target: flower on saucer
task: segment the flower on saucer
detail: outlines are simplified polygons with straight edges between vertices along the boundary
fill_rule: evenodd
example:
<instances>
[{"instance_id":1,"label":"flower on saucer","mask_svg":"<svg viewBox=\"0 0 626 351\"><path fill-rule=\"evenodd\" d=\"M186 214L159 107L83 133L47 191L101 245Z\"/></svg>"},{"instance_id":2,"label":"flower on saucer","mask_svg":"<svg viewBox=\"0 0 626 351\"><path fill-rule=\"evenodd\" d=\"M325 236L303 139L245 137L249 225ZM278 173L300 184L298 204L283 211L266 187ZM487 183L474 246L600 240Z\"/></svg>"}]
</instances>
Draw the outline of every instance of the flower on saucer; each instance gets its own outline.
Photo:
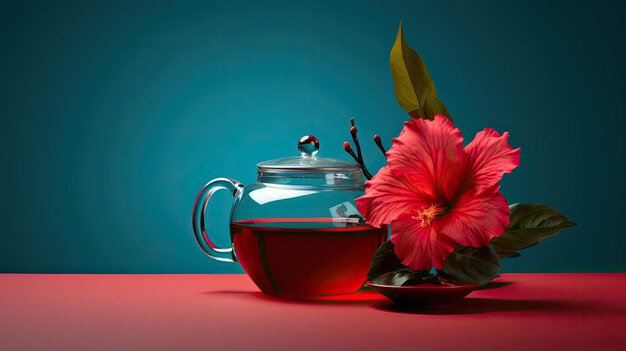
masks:
<instances>
[{"instance_id":1,"label":"flower on saucer","mask_svg":"<svg viewBox=\"0 0 626 351\"><path fill-rule=\"evenodd\" d=\"M510 173L520 163L520 148L514 149L508 144L508 133L501 134L489 128L477 133L473 141L464 147L461 133L446 116L435 115L433 120L413 119L406 123L398 138L393 139L393 145L387 153L388 166L381 168L374 178L366 183L365 195L356 200L357 207L371 225L377 227L390 223L392 232L391 240L395 246L395 252L403 264L415 270L428 270L433 266L440 270L445 260L457 245L475 247L488 246L492 238L502 235L509 224L509 209L507 201L500 192L498 183L504 173Z\"/></svg>"}]
</instances>

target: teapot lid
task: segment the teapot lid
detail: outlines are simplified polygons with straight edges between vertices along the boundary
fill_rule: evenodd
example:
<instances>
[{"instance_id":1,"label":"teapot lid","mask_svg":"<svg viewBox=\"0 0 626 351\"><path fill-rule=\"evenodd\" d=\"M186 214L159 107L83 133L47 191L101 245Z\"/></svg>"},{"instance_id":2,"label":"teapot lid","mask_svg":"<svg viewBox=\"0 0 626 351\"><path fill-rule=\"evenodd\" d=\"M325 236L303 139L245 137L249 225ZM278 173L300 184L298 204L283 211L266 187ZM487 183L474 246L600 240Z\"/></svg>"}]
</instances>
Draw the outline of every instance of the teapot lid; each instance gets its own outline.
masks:
<instances>
[{"instance_id":1,"label":"teapot lid","mask_svg":"<svg viewBox=\"0 0 626 351\"><path fill-rule=\"evenodd\" d=\"M300 152L301 156L294 156L261 162L257 164L259 171L270 172L296 171L299 172L327 172L331 171L340 172L361 172L360 165L337 159L320 157L316 156L319 150L319 142L317 138L311 135L306 135L301 138L298 143L298 148Z\"/></svg>"}]
</instances>

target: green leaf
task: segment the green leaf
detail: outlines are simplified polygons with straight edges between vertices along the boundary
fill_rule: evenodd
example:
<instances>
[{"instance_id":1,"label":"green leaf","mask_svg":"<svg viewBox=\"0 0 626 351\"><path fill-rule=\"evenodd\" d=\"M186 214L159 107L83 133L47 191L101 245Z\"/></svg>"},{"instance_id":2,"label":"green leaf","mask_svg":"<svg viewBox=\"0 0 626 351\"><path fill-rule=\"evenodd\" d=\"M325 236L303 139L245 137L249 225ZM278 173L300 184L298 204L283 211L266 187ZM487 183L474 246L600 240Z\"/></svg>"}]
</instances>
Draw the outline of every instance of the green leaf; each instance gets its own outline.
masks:
<instances>
[{"instance_id":1,"label":"green leaf","mask_svg":"<svg viewBox=\"0 0 626 351\"><path fill-rule=\"evenodd\" d=\"M398 286L415 285L428 282L439 282L439 281L436 275L432 274L428 271L415 271L408 268L405 268L394 271L385 273L376 277L372 280L375 284L386 285Z\"/></svg>"},{"instance_id":2,"label":"green leaf","mask_svg":"<svg viewBox=\"0 0 626 351\"><path fill-rule=\"evenodd\" d=\"M368 274L368 278L377 284L398 286L405 285L413 285L428 282L436 281L437 277L428 271L415 271L403 265L395 253L394 249L394 245L391 241L387 241L378 248L375 254Z\"/></svg>"},{"instance_id":3,"label":"green leaf","mask_svg":"<svg viewBox=\"0 0 626 351\"><path fill-rule=\"evenodd\" d=\"M394 250L395 246L392 242L388 240L381 245L377 250L374 255L370 269L368 273L368 278L373 281L377 277L386 273L392 272L400 269L407 268L401 262L399 258L396 255Z\"/></svg>"},{"instance_id":4,"label":"green leaf","mask_svg":"<svg viewBox=\"0 0 626 351\"><path fill-rule=\"evenodd\" d=\"M501 263L495 251L491 246L475 248L471 247L457 246L444 263L440 276L447 281L469 284L478 284L483 285L487 283L498 276L501 271Z\"/></svg>"},{"instance_id":5,"label":"green leaf","mask_svg":"<svg viewBox=\"0 0 626 351\"><path fill-rule=\"evenodd\" d=\"M402 23L400 23L396 40L392 48L390 55L390 66L393 79L396 97L402 108L414 118L421 118L432 119L435 113L444 115L449 118L451 118L450 114L443 104L438 100L434 84L429 74L425 64L417 52L406 44L402 28Z\"/></svg>"},{"instance_id":6,"label":"green leaf","mask_svg":"<svg viewBox=\"0 0 626 351\"><path fill-rule=\"evenodd\" d=\"M502 236L492 239L491 244L501 258L508 257L516 257L520 255L517 251L536 245L543 240L552 236L564 229L577 225L557 211L547 206L539 204L514 204L510 206L510 223L506 231Z\"/></svg>"}]
</instances>

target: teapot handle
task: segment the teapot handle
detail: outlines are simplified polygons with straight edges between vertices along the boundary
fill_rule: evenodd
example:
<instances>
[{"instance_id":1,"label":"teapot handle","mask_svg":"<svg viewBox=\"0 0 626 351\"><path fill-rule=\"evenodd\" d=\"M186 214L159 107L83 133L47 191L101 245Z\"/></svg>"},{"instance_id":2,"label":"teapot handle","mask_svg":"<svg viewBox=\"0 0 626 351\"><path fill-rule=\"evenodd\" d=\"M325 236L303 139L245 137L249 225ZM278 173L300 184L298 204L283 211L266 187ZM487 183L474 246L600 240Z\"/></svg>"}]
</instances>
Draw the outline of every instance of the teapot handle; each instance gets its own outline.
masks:
<instances>
[{"instance_id":1,"label":"teapot handle","mask_svg":"<svg viewBox=\"0 0 626 351\"><path fill-rule=\"evenodd\" d=\"M207 183L198 194L194 206L192 218L192 226L198 243L202 250L210 257L216 260L226 262L235 262L232 252L232 247L228 248L219 248L213 243L205 229L205 212L207 204L211 197L216 191L224 189L230 191L235 197L239 190L243 188L242 184L234 180L226 178L216 178Z\"/></svg>"}]
</instances>

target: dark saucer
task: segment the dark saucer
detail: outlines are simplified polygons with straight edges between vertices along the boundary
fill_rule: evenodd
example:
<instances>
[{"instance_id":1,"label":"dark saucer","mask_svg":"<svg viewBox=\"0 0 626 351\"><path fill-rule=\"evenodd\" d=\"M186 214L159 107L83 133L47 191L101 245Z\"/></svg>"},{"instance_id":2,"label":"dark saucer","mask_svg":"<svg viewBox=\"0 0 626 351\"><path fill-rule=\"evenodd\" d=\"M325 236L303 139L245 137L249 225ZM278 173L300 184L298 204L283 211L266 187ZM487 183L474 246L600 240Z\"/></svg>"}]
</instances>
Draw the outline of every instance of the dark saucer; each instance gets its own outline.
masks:
<instances>
[{"instance_id":1,"label":"dark saucer","mask_svg":"<svg viewBox=\"0 0 626 351\"><path fill-rule=\"evenodd\" d=\"M407 286L401 286L381 285L368 281L366 285L395 302L399 307L407 309L442 309L449 308L479 287L479 284L456 285L427 283Z\"/></svg>"}]
</instances>

